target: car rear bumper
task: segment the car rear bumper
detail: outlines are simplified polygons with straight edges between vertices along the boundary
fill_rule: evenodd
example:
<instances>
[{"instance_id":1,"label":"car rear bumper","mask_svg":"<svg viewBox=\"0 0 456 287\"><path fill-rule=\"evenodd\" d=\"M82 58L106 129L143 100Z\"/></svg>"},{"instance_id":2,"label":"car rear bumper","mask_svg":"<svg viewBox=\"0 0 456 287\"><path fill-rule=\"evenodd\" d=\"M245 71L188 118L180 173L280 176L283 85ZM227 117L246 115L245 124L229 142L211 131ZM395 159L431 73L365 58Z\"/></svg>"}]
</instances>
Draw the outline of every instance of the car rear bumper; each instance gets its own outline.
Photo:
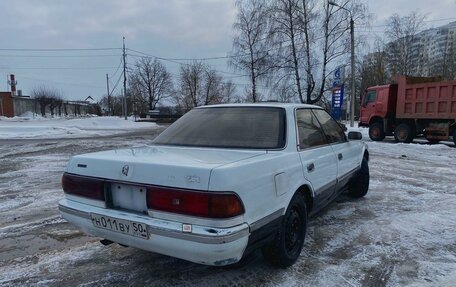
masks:
<instances>
[{"instance_id":1,"label":"car rear bumper","mask_svg":"<svg viewBox=\"0 0 456 287\"><path fill-rule=\"evenodd\" d=\"M153 218L146 215L128 213L124 211L103 208L80 203L69 199L64 199L59 202L59 209L64 219L82 229L85 233L113 241L125 245L174 257L179 258L201 264L222 266L238 262L241 258L247 246L249 235L249 227L246 223L228 228L216 228L207 226L191 225L191 232L183 232L183 223ZM96 227L92 224L91 213L107 216L114 218L142 223L147 225L148 239L139 238L130 235Z\"/></svg>"}]
</instances>

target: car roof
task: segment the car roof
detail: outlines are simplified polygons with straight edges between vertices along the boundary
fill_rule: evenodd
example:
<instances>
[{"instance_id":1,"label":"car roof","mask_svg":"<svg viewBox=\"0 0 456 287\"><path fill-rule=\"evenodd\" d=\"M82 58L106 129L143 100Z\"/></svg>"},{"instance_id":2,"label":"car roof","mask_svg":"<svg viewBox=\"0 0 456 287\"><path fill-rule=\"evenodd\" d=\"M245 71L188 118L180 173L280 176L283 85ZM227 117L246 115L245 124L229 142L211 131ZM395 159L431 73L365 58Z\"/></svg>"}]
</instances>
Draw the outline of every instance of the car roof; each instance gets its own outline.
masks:
<instances>
[{"instance_id":1,"label":"car roof","mask_svg":"<svg viewBox=\"0 0 456 287\"><path fill-rule=\"evenodd\" d=\"M295 103L270 102L261 102L257 103L243 103L225 104L221 104L202 106L196 108L210 108L229 107L279 107L288 109L293 108L315 108L322 109L321 107L314 105Z\"/></svg>"}]
</instances>

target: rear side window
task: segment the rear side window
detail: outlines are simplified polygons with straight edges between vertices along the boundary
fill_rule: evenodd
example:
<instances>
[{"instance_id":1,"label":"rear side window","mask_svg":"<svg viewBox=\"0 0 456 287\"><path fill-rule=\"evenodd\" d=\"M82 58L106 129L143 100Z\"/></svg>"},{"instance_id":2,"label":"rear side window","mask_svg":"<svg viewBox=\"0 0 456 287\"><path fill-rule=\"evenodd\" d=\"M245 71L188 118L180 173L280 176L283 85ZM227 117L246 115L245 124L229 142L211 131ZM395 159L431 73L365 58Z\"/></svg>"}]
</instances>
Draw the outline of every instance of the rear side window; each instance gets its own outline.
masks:
<instances>
[{"instance_id":1,"label":"rear side window","mask_svg":"<svg viewBox=\"0 0 456 287\"><path fill-rule=\"evenodd\" d=\"M318 109L314 109L313 111L322 127L323 130L329 143L339 143L346 142L346 138L344 132L340 126L326 111Z\"/></svg>"},{"instance_id":2,"label":"rear side window","mask_svg":"<svg viewBox=\"0 0 456 287\"><path fill-rule=\"evenodd\" d=\"M190 111L168 128L154 140L154 144L203 147L226 148L267 149L277 149L285 147L285 140L286 136L285 131L285 111L283 108L267 107L214 107L212 108L197 108Z\"/></svg>"},{"instance_id":3,"label":"rear side window","mask_svg":"<svg viewBox=\"0 0 456 287\"><path fill-rule=\"evenodd\" d=\"M298 132L298 140L299 148L302 149L328 144L322 131L319 123L315 116L310 109L301 109L296 111L296 116Z\"/></svg>"}]
</instances>

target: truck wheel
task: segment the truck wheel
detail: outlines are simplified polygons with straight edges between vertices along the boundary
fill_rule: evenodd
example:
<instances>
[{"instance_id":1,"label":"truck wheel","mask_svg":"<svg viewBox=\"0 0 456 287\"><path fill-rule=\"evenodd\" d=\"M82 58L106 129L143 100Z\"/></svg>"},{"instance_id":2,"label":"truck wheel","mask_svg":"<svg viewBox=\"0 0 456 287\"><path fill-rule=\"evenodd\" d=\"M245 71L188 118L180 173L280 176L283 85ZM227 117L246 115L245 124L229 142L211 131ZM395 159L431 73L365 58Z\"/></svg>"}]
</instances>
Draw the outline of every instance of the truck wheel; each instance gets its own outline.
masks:
<instances>
[{"instance_id":1,"label":"truck wheel","mask_svg":"<svg viewBox=\"0 0 456 287\"><path fill-rule=\"evenodd\" d=\"M407 124L401 123L403 124L400 124L395 128L394 135L396 141L398 142L409 143L413 141L415 134L411 127Z\"/></svg>"},{"instance_id":2,"label":"truck wheel","mask_svg":"<svg viewBox=\"0 0 456 287\"><path fill-rule=\"evenodd\" d=\"M369 128L369 136L371 140L376 141L382 141L385 137L385 133L383 129L383 124L381 123L373 123Z\"/></svg>"},{"instance_id":3,"label":"truck wheel","mask_svg":"<svg viewBox=\"0 0 456 287\"><path fill-rule=\"evenodd\" d=\"M279 231L272 243L267 245L262 248L262 253L265 259L275 266L282 267L287 267L292 265L298 258L303 247L307 224L307 215L306 204L303 196L298 193L293 196L293 197L282 220Z\"/></svg>"},{"instance_id":4,"label":"truck wheel","mask_svg":"<svg viewBox=\"0 0 456 287\"><path fill-rule=\"evenodd\" d=\"M348 190L348 195L355 198L359 198L363 197L367 194L369 187L370 176L369 171L368 162L364 157L361 164L361 167L356 176L351 179L349 183Z\"/></svg>"}]
</instances>

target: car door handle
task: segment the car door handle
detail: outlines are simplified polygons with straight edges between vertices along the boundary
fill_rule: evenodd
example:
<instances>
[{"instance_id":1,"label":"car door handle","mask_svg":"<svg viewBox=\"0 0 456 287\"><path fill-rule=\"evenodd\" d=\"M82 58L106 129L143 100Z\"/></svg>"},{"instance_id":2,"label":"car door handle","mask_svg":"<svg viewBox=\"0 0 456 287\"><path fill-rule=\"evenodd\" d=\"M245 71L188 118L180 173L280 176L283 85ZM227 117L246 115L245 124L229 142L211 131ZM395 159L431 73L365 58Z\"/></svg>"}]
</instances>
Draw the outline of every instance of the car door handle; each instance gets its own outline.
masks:
<instances>
[{"instance_id":1,"label":"car door handle","mask_svg":"<svg viewBox=\"0 0 456 287\"><path fill-rule=\"evenodd\" d=\"M315 170L315 166L314 163L312 163L308 165L307 168L308 172L311 172Z\"/></svg>"},{"instance_id":2,"label":"car door handle","mask_svg":"<svg viewBox=\"0 0 456 287\"><path fill-rule=\"evenodd\" d=\"M341 160L343 159L343 154L341 153L338 154L338 159Z\"/></svg>"}]
</instances>

